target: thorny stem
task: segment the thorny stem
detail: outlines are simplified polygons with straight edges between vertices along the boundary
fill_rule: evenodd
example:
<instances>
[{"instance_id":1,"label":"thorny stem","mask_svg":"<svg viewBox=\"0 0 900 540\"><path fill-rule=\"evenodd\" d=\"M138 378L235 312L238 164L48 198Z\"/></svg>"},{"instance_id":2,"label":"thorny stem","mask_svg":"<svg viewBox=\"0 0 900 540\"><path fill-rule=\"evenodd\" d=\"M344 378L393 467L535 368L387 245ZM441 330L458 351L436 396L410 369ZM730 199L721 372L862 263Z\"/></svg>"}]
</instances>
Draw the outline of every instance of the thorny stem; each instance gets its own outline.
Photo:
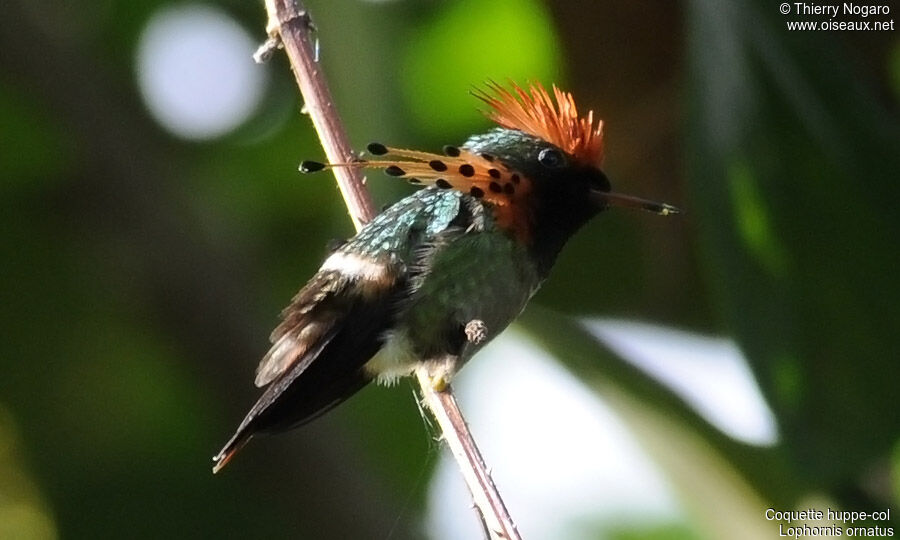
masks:
<instances>
[{"instance_id":1,"label":"thorny stem","mask_svg":"<svg viewBox=\"0 0 900 540\"><path fill-rule=\"evenodd\" d=\"M341 120L336 111L330 91L318 64L310 36L312 24L308 14L298 0L266 0L268 40L257 54L257 59L265 59L278 44L276 36L280 36L280 40L288 56L305 103L305 108L310 117L319 136L328 160L334 164L352 161L354 156ZM366 223L375 217L375 209L359 170L354 167L341 167L332 169L357 232Z\"/></svg>"},{"instance_id":2,"label":"thorny stem","mask_svg":"<svg viewBox=\"0 0 900 540\"><path fill-rule=\"evenodd\" d=\"M485 527L491 533L491 538L508 539L520 539L515 525L488 471L478 447L458 406L455 397L449 384L439 391L434 388L434 378L427 364L416 369L416 374L424 402L441 428L446 442L458 464L479 510Z\"/></svg>"},{"instance_id":3,"label":"thorny stem","mask_svg":"<svg viewBox=\"0 0 900 540\"><path fill-rule=\"evenodd\" d=\"M305 106L320 137L322 145L330 162L348 162L354 157L344 129L336 110L329 90L317 63L316 55L310 39L312 25L307 12L299 0L265 0L268 19L267 32L269 38L257 53L257 59L266 59L280 43L286 51L305 102ZM493 538L515 540L521 538L493 482L449 385L437 390L434 386L434 378L426 365L416 371L423 400L440 426L443 436L457 461L486 527ZM341 167L333 169L352 220L357 231L375 216L374 207L358 168Z\"/></svg>"}]
</instances>

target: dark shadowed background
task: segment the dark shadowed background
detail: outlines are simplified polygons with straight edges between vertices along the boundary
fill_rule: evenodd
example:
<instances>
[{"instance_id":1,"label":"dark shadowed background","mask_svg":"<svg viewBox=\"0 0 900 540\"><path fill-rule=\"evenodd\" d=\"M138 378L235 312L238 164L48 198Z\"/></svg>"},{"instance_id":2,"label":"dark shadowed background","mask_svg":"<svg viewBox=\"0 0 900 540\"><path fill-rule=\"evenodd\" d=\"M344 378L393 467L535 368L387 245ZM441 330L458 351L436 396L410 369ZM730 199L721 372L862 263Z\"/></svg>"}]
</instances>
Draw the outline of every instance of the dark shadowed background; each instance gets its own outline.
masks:
<instances>
[{"instance_id":1,"label":"dark shadowed background","mask_svg":"<svg viewBox=\"0 0 900 540\"><path fill-rule=\"evenodd\" d=\"M551 277L513 331L464 370L458 383L462 402L525 538L693 539L777 537L779 522L766 520L765 510L834 509L900 513L900 248L900 122L900 33L896 31L788 31L788 21L825 21L829 17L780 12L778 2L739 0L565 2L532 0L318 0L307 2L319 31L321 62L355 147L374 141L433 151L490 127L468 90L488 79L557 82L605 121L606 171L617 190L680 205L686 212L675 219L618 211L600 216L569 243ZM252 374L280 310L320 263L330 240L353 234L339 195L329 175L299 176L299 161L323 158L283 54L258 67L250 56L265 37L262 2L39 2L12 0L0 6L0 538L165 538L467 538L477 530L467 499L415 405L411 384L368 389L325 417L291 434L254 441L221 475L211 475L211 459L256 397ZM378 205L395 201L413 188L374 172L368 182ZM888 22L898 14L840 14L834 21Z\"/></svg>"}]
</instances>

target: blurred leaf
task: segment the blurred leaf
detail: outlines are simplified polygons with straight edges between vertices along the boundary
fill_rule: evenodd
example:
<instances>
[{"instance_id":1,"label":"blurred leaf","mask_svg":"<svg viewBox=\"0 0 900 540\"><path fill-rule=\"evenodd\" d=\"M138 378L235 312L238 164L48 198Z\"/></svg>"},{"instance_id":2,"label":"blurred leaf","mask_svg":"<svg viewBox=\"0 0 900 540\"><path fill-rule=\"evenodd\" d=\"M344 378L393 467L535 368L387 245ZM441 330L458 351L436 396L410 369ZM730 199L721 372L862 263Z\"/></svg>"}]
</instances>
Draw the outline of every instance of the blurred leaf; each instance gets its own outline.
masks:
<instances>
[{"instance_id":1,"label":"blurred leaf","mask_svg":"<svg viewBox=\"0 0 900 540\"><path fill-rule=\"evenodd\" d=\"M9 197L13 189L45 189L47 185L64 167L67 160L71 158L71 141L66 138L63 130L53 120L31 97L16 91L11 87L0 83L0 117L4 126L0 133L0 148L3 148L3 155L0 159L3 173L0 190L4 197Z\"/></svg>"},{"instance_id":2,"label":"blurred leaf","mask_svg":"<svg viewBox=\"0 0 900 540\"><path fill-rule=\"evenodd\" d=\"M635 401L627 407L647 407L646 414L662 415L670 422L689 432L692 439L702 439L712 452L724 459L744 477L765 500L788 505L803 489L784 461L780 447L753 447L736 441L713 427L671 390L614 354L584 328L570 319L531 305L519 321L536 340L579 378L607 399L610 392L628 399L622 405Z\"/></svg>"},{"instance_id":3,"label":"blurred leaf","mask_svg":"<svg viewBox=\"0 0 900 540\"><path fill-rule=\"evenodd\" d=\"M630 528L618 530L606 530L606 537L612 540L691 540L699 537L698 535L690 529L683 525L675 524L653 527L651 528Z\"/></svg>"},{"instance_id":4,"label":"blurred leaf","mask_svg":"<svg viewBox=\"0 0 900 540\"><path fill-rule=\"evenodd\" d=\"M761 518L767 505L729 461L719 454L701 435L657 409L634 397L608 386L601 391L604 398L625 420L644 448L664 470L699 528L710 538L753 539L770 538L773 534L772 525Z\"/></svg>"},{"instance_id":5,"label":"blurred leaf","mask_svg":"<svg viewBox=\"0 0 900 540\"><path fill-rule=\"evenodd\" d=\"M890 477L891 475L894 504L900 506L900 442L895 447L892 457L891 470Z\"/></svg>"},{"instance_id":6,"label":"blurred leaf","mask_svg":"<svg viewBox=\"0 0 900 540\"><path fill-rule=\"evenodd\" d=\"M747 163L735 162L728 172L728 177L734 210L736 227L741 238L750 254L771 274L780 277L787 271L787 255L777 236L773 233L771 219L759 188L759 183L753 178L751 169Z\"/></svg>"},{"instance_id":7,"label":"blurred leaf","mask_svg":"<svg viewBox=\"0 0 900 540\"><path fill-rule=\"evenodd\" d=\"M12 538L26 540L48 540L58 537L55 523L38 488L22 462L21 442L11 415L4 407L0 405L0 538Z\"/></svg>"},{"instance_id":8,"label":"blurred leaf","mask_svg":"<svg viewBox=\"0 0 900 540\"><path fill-rule=\"evenodd\" d=\"M887 69L894 94L895 100L900 100L900 39L895 41L888 58L889 65L885 68Z\"/></svg>"},{"instance_id":9,"label":"blurred leaf","mask_svg":"<svg viewBox=\"0 0 900 540\"><path fill-rule=\"evenodd\" d=\"M528 80L540 80L548 84L557 80L561 69L560 52L551 17L542 3L535 0L462 0L449 3L428 22L420 27L408 42L402 72L407 81L402 85L415 122L424 133L436 138L467 129L479 118L476 105L469 93L473 86L489 79L505 82L508 77L521 82Z\"/></svg>"},{"instance_id":10,"label":"blurred leaf","mask_svg":"<svg viewBox=\"0 0 900 540\"><path fill-rule=\"evenodd\" d=\"M202 393L187 375L185 363L176 363L173 353L146 332L139 334L135 330L101 318L79 328L84 337L80 342L83 358L70 358L69 369L60 369L55 383L55 398L50 405L51 413L59 422L57 437L65 438L67 458L89 462L94 459L105 469L128 470L137 459L162 467L178 456L188 456L203 450L203 407Z\"/></svg>"},{"instance_id":11,"label":"blurred leaf","mask_svg":"<svg viewBox=\"0 0 900 540\"><path fill-rule=\"evenodd\" d=\"M885 454L900 434L900 408L885 404L895 403L900 366L896 361L900 283L894 274L900 263L896 242L900 235L900 224L889 208L898 198L900 124L861 83L846 52L819 32L788 32L776 8L758 3L692 0L688 9L690 98L688 153L695 216L707 262L728 325L734 330L778 416L795 465L813 482L832 487L852 479L869 460Z\"/></svg>"}]
</instances>

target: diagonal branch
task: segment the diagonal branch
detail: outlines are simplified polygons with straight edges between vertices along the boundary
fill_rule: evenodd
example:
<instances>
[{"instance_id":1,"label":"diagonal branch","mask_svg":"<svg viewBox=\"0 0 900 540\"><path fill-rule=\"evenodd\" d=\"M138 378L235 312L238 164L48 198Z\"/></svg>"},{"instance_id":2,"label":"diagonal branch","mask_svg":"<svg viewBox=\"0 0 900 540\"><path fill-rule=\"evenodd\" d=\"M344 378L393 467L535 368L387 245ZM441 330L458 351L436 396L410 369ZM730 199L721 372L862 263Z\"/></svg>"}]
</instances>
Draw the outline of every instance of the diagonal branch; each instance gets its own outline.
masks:
<instances>
[{"instance_id":1,"label":"diagonal branch","mask_svg":"<svg viewBox=\"0 0 900 540\"><path fill-rule=\"evenodd\" d=\"M351 147L318 64L310 36L312 25L309 15L298 0L266 0L268 39L255 56L259 59L267 58L278 46L283 46L288 56L308 111L329 161L334 163L347 162L353 158ZM423 401L432 413L441 428L442 434L457 461L486 527L494 539L520 539L515 526L492 480L478 448L458 407L449 384L439 390L434 387L434 379L426 365L416 371ZM373 204L357 168L351 167L332 168L357 231L375 216Z\"/></svg>"},{"instance_id":2,"label":"diagonal branch","mask_svg":"<svg viewBox=\"0 0 900 540\"><path fill-rule=\"evenodd\" d=\"M308 12L296 0L265 0L268 18L267 31L269 38L255 57L259 60L270 55L273 48L279 46L278 38L288 56L305 103L305 107L319 136L329 162L342 163L351 161L354 157L346 132L334 105L333 98L318 64L310 36L312 25ZM332 169L355 227L357 231L375 216L375 209L358 167L338 167Z\"/></svg>"},{"instance_id":3,"label":"diagonal branch","mask_svg":"<svg viewBox=\"0 0 900 540\"><path fill-rule=\"evenodd\" d=\"M427 365L423 365L415 371L424 402L436 420L443 433L443 437L457 462L483 520L485 526L493 538L513 540L520 538L515 525L488 471L477 445L459 408L451 387L447 385L440 391L435 390L433 384L434 378Z\"/></svg>"}]
</instances>

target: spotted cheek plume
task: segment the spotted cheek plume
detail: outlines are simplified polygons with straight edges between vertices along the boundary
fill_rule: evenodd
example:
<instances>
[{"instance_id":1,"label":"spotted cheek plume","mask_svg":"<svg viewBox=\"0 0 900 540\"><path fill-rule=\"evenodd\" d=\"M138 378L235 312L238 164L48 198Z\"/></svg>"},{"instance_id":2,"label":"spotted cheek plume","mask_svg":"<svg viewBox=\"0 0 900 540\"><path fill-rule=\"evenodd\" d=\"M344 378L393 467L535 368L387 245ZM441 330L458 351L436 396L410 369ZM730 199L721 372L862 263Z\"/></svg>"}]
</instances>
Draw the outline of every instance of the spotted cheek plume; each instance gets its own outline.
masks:
<instances>
[{"instance_id":1,"label":"spotted cheek plume","mask_svg":"<svg viewBox=\"0 0 900 540\"><path fill-rule=\"evenodd\" d=\"M454 189L490 203L494 209L494 216L499 226L513 231L520 237L528 236L526 206L524 202L532 186L528 179L493 156L485 153L478 154L453 146L444 146L444 155L390 147L377 143L371 143L366 147L370 154L394 159L367 160L363 159L347 163L330 164L308 161L301 163L300 170L307 173L315 172L328 168L344 166L366 168L383 168L386 174L404 179L415 185L434 185L443 189Z\"/></svg>"}]
</instances>

